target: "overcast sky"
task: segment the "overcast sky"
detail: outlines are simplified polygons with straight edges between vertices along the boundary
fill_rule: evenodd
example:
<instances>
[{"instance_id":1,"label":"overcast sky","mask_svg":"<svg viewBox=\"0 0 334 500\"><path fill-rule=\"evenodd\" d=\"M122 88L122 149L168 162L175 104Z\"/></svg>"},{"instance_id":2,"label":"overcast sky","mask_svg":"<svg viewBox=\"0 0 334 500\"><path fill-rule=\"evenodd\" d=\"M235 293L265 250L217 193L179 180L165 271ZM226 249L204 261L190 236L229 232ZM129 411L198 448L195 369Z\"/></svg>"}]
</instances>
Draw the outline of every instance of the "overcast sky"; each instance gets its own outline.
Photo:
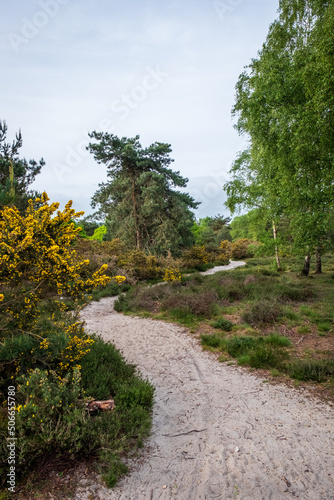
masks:
<instances>
[{"instance_id":1,"label":"overcast sky","mask_svg":"<svg viewBox=\"0 0 334 500\"><path fill-rule=\"evenodd\" d=\"M7 120L9 140L13 139L16 131L21 127L23 138L22 156L35 159L44 158L46 165L34 184L35 188L47 192L52 201L66 202L73 198L74 208L91 213L90 201L100 182L106 179L106 166L96 164L93 158L85 149L90 131L100 130L128 137L139 135L141 144L145 147L156 141L170 143L172 147L173 168L189 179L188 191L202 205L196 212L197 218L219 213L228 215L222 186L228 179L228 171L236 155L247 143L233 128L231 109L234 103L235 85L239 75L261 47L265 40L269 25L277 16L278 0L150 0L134 1L94 0L12 0L3 4L0 22L1 44L0 120Z\"/></svg>"}]
</instances>

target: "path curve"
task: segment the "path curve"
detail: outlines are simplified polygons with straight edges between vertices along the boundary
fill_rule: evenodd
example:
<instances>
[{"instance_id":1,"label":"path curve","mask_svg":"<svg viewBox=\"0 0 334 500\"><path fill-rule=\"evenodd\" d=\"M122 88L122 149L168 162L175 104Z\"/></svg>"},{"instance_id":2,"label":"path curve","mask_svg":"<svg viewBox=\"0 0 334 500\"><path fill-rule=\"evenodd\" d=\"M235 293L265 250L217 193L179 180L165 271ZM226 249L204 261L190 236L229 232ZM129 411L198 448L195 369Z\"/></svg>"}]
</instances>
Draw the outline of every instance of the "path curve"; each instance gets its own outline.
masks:
<instances>
[{"instance_id":1,"label":"path curve","mask_svg":"<svg viewBox=\"0 0 334 500\"><path fill-rule=\"evenodd\" d=\"M216 266L213 268L206 271L200 273L200 274L205 275L212 275L220 271L225 271L234 269L238 267L246 265L246 262L242 261L234 261L230 260L229 264L220 266Z\"/></svg>"},{"instance_id":2,"label":"path curve","mask_svg":"<svg viewBox=\"0 0 334 500\"><path fill-rule=\"evenodd\" d=\"M122 353L128 362L137 364L140 371L156 387L152 434L139 458L130 462L131 473L122 479L116 488L109 490L102 485L83 480L75 495L75 500L165 500L169 499L190 500L228 499L257 500L278 500L298 498L302 500L334 500L334 478L333 441L334 407L309 398L306 392L287 389L283 386L271 386L241 368L218 363L212 354L202 350L196 339L183 327L150 319L126 316L115 312L113 308L114 298L104 298L87 306L81 314L87 324L87 331L99 333L105 340L111 340Z\"/></svg>"}]
</instances>

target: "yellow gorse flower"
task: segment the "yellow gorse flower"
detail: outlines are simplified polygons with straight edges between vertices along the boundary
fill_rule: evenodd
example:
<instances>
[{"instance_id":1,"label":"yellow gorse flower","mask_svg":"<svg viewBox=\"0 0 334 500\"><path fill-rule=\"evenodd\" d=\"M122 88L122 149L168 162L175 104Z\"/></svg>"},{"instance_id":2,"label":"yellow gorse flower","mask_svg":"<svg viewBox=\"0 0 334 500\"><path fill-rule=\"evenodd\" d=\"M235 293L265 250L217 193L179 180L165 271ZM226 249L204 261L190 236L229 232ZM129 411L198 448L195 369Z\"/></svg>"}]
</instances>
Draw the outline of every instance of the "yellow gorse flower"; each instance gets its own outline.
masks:
<instances>
[{"instance_id":1,"label":"yellow gorse flower","mask_svg":"<svg viewBox=\"0 0 334 500\"><path fill-rule=\"evenodd\" d=\"M165 272L163 280L166 282L181 282L182 278L181 274L178 269L172 268L167 268L165 271Z\"/></svg>"},{"instance_id":2,"label":"yellow gorse flower","mask_svg":"<svg viewBox=\"0 0 334 500\"><path fill-rule=\"evenodd\" d=\"M117 282L117 283L121 283L125 281L126 279L126 277L124 276L119 276L121 275L117 276L115 276L111 278Z\"/></svg>"}]
</instances>

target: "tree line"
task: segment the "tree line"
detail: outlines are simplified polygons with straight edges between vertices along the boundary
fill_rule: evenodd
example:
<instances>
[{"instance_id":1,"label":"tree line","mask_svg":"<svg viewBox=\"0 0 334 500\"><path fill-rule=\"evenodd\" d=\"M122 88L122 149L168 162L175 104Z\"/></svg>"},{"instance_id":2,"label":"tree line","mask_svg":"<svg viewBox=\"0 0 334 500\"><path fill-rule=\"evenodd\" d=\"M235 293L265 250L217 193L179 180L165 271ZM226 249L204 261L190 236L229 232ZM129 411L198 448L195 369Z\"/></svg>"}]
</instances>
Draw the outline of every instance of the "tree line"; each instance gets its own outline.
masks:
<instances>
[{"instance_id":1,"label":"tree line","mask_svg":"<svg viewBox=\"0 0 334 500\"><path fill-rule=\"evenodd\" d=\"M227 194L226 205L234 216L233 220L220 215L196 221L194 211L200 205L185 190L188 180L172 168L171 145L159 142L143 148L138 137L130 138L93 130L88 148L96 161L105 165L107 170L107 181L100 184L92 199L93 215L85 219L82 224L90 236L98 228L98 238L109 239L118 238L129 248L164 255L170 252L176 255L195 244L219 245L220 241L239 237L262 241L262 251L275 253L277 266L280 271L282 249L305 256L302 274L309 275L311 255L316 254L316 272L321 272L321 256L333 247L334 223L333 205L334 191L334 1L312 0L280 0L277 19L270 25L266 40L257 55L240 75L236 85L236 96L232 114L236 119L236 129L250 140L247 149L239 153L230 170L231 180L223 186ZM0 121L0 208L12 203L24 211L30 197L39 196L30 187L45 162L18 158L23 139L19 131L11 144L6 141L7 124ZM239 210L249 211L244 215L235 216Z\"/></svg>"}]
</instances>

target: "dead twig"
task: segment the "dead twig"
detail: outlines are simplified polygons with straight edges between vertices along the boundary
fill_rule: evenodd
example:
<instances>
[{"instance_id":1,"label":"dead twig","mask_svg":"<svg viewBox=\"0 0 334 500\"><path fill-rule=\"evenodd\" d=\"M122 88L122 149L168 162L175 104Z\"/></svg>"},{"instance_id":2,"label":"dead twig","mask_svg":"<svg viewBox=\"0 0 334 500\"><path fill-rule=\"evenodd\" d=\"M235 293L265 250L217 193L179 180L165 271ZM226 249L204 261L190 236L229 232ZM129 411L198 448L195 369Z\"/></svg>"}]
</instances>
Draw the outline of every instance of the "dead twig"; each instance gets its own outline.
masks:
<instances>
[{"instance_id":1,"label":"dead twig","mask_svg":"<svg viewBox=\"0 0 334 500\"><path fill-rule=\"evenodd\" d=\"M175 437L183 435L185 435L189 434L193 432L201 432L207 430L207 428L203 428L205 429L199 429L201 430L194 429L189 431L176 434L170 435L172 434L163 434L163 436L171 437Z\"/></svg>"}]
</instances>

